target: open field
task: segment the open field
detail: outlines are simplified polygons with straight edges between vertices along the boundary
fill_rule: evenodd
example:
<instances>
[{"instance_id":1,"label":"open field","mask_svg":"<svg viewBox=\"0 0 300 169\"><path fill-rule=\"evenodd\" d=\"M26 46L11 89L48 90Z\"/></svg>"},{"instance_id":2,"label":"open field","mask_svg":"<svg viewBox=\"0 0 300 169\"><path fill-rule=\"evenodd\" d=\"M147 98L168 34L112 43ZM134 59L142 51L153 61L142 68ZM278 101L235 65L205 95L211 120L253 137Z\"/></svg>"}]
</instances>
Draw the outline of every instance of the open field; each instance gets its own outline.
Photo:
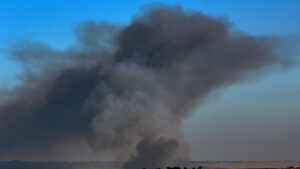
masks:
<instances>
[{"instance_id":1,"label":"open field","mask_svg":"<svg viewBox=\"0 0 300 169\"><path fill-rule=\"evenodd\" d=\"M0 163L0 169L121 169L123 164L122 162L34 162L14 161L4 161ZM278 161L258 162L254 162L232 161L211 161L207 162L199 161L192 161L188 162L183 162L177 165L180 166L189 168L201 166L205 169L205 168L209 169L214 168L232 168L236 169L249 168L285 168L289 166L300 166L300 161Z\"/></svg>"},{"instance_id":2,"label":"open field","mask_svg":"<svg viewBox=\"0 0 300 169\"><path fill-rule=\"evenodd\" d=\"M234 169L243 168L285 168L291 166L300 166L300 161L265 161L261 162L255 161L228 161L220 162L222 161L218 161L214 162L189 162L192 163L196 163L192 166L201 166L209 168L236 168Z\"/></svg>"}]
</instances>

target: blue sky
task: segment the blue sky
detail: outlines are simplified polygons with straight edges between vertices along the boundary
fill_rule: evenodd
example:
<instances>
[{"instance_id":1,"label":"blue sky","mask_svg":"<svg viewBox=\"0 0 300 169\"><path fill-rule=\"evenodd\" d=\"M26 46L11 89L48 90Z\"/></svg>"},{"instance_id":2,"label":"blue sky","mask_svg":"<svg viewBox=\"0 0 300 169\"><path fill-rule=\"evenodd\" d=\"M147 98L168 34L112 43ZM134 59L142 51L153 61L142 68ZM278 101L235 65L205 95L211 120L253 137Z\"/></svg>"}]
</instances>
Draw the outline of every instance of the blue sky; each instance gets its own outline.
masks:
<instances>
[{"instance_id":1,"label":"blue sky","mask_svg":"<svg viewBox=\"0 0 300 169\"><path fill-rule=\"evenodd\" d=\"M88 2L81 0L67 0L63 1L57 0L45 0L41 1L27 0L15 0L11 1L0 1L0 75L0 83L6 85L10 85L14 75L19 71L16 65L7 60L4 53L8 47L20 40L40 41L49 44L54 47L63 48L71 44L73 40L72 28L78 23L91 20L115 22L125 24L130 22L132 16L139 14L141 5L157 1L141 0L127 0L129 1L116 0L112 1L108 0L89 0ZM298 9L300 2L296 0L225 0L195 0L181 1L163 0L158 2L170 4L179 4L188 9L199 11L216 16L226 16L234 24L236 28L252 34L275 34L284 35L296 33L300 28L300 13Z\"/></svg>"},{"instance_id":2,"label":"blue sky","mask_svg":"<svg viewBox=\"0 0 300 169\"><path fill-rule=\"evenodd\" d=\"M298 65L289 70L279 71L265 75L248 83L237 84L212 94L207 100L206 104L199 106L195 115L186 121L183 130L192 147L191 154L191 159L216 160L249 160L262 159L269 160L300 159L300 138L296 137L296 142L281 139L282 134L291 131L287 136L294 136L300 128L297 119L300 119L300 107L298 103L300 99L300 69ZM78 23L91 20L114 22L124 24L129 23L132 17L140 13L140 7L145 4L157 1L141 0L91 0L87 1L81 0L45 0L41 1L31 0L13 0L9 1L0 1L0 87L9 87L17 82L15 77L20 71L19 67L5 56L9 47L20 40L40 41L62 49L73 43L73 37L72 28ZM275 35L292 37L299 36L300 28L300 0L184 0L180 1L162 0L163 3L181 5L185 8L206 13L216 17L225 16L234 24L234 28L255 35ZM224 142L234 142L239 141L234 145L224 147ZM270 134L262 136L263 130ZM222 131L224 135L215 134ZM227 156L230 150L232 155ZM274 151L273 147L279 147ZM199 151L204 152L199 155Z\"/></svg>"}]
</instances>

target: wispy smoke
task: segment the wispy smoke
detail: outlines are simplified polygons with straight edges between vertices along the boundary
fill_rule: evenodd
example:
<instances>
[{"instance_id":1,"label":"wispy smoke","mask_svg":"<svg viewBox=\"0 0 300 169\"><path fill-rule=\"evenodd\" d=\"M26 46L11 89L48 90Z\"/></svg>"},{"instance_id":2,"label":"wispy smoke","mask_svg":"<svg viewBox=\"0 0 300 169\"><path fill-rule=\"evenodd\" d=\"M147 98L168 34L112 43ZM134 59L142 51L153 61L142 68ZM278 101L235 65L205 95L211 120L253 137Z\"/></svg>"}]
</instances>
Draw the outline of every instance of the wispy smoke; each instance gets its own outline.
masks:
<instances>
[{"instance_id":1,"label":"wispy smoke","mask_svg":"<svg viewBox=\"0 0 300 169\"><path fill-rule=\"evenodd\" d=\"M180 7L174 7L159 5L146 8L141 16L136 17L128 26L113 25L107 23L99 24L92 22L81 24L75 30L77 44L63 51L54 49L44 44L32 43L20 43L11 53L13 58L21 62L24 68L24 73L21 77L22 83L13 90L3 92L0 101L0 156L3 160L8 153L12 158L26 156L46 156L51 153L55 154L58 145L67 143L77 139L87 142L95 151L104 152L112 152L117 157L119 153L124 155L129 160L124 164L126 169L135 169L145 167L159 167L187 158L188 148L179 129L183 120L189 115L196 104L213 90L239 81L247 78L247 74L273 64L287 64L291 58L287 55L283 56L275 48L279 47L278 38L266 37L256 37L241 33L237 33L232 30L230 24L221 19L216 19L198 12L185 11Z\"/></svg>"}]
</instances>

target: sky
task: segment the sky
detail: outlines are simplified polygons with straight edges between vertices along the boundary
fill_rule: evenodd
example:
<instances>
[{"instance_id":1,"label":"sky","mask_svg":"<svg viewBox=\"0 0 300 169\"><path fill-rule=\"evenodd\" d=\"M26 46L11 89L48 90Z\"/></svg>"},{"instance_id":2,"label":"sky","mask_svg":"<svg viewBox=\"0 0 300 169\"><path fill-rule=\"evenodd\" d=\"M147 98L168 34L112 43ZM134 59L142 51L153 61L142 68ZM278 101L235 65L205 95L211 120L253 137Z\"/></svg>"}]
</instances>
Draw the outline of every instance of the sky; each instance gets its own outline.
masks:
<instances>
[{"instance_id":1,"label":"sky","mask_svg":"<svg viewBox=\"0 0 300 169\"><path fill-rule=\"evenodd\" d=\"M300 127L299 121L300 117L300 78L300 69L297 65L291 68L264 74L260 77L219 90L213 93L201 104L195 109L196 113L185 121L182 129L187 140L190 144L190 159L195 160L295 160L300 158L300 139L299 135ZM36 41L46 43L53 47L63 49L70 45L74 42L72 30L76 24L87 21L94 20L99 22L104 21L125 25L129 23L134 16L140 14L140 8L145 4L159 1L128 0L124 1L120 0L91 0L87 1L79 0L45 0L41 1L27 0L16 0L12 1L0 1L0 88L11 88L18 83L17 75L21 70L19 66L7 57L9 47L22 40ZM199 11L217 17L226 17L233 25L234 29L243 31L253 35L275 35L291 39L292 46L296 43L300 28L300 1L296 0L184 0L180 1L162 0L161 3L181 5L185 9Z\"/></svg>"}]
</instances>

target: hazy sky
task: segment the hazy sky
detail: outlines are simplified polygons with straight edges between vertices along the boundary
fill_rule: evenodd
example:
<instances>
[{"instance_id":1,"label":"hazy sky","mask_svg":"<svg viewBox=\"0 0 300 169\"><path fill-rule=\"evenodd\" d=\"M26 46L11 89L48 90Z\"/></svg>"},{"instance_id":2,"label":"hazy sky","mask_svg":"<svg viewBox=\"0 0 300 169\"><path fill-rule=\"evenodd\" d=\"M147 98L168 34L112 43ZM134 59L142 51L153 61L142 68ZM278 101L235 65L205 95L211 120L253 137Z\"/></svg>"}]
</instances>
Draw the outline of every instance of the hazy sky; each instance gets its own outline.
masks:
<instances>
[{"instance_id":1,"label":"hazy sky","mask_svg":"<svg viewBox=\"0 0 300 169\"><path fill-rule=\"evenodd\" d=\"M194 111L198 112L186 121L183 128L186 138L191 144L190 157L194 160L295 160L300 158L300 103L300 69L297 64L291 69L263 74L259 77L215 92L201 105ZM94 0L85 1L81 0L45 0L41 1L27 0L16 0L14 1L0 1L0 86L8 88L17 83L16 75L20 70L17 65L6 58L7 48L20 40L41 41L49 44L54 47L63 48L71 44L74 40L72 30L77 23L90 20L103 21L125 24L129 23L132 17L140 12L140 7L145 4L157 1L127 0L104 0L100 1ZM278 35L292 40L299 36L300 24L300 1L296 0L185 0L179 1L166 0L158 2L181 5L186 9L190 9L203 12L217 17L222 16L227 17L229 21L233 23L234 28L255 35Z\"/></svg>"}]
</instances>

